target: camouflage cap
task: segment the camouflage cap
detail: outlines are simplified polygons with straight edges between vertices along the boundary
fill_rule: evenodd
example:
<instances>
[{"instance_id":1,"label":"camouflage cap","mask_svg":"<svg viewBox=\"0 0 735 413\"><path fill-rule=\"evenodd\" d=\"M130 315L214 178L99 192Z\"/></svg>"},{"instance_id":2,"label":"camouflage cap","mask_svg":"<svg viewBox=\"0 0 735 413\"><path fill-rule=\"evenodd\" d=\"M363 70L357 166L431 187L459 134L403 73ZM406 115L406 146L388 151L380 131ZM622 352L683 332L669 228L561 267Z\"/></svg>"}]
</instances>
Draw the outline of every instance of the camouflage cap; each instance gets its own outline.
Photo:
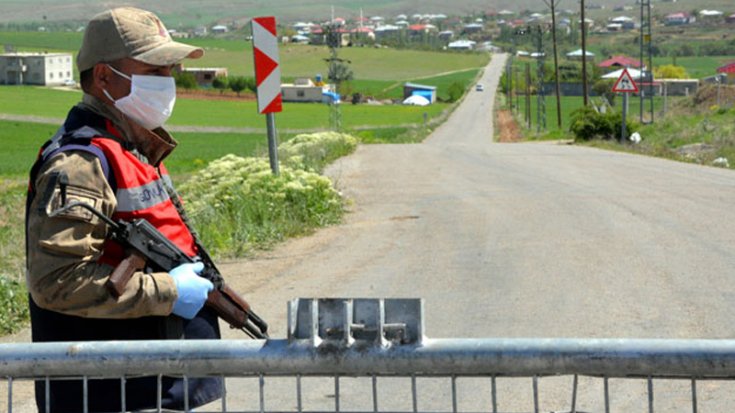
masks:
<instances>
[{"instance_id":1,"label":"camouflage cap","mask_svg":"<svg viewBox=\"0 0 735 413\"><path fill-rule=\"evenodd\" d=\"M185 58L198 58L204 55L203 49L173 41L169 33L159 18L151 12L131 7L122 7L106 11L95 16L88 24L84 34L83 42L77 57L77 68L82 72L101 62L109 62L128 57L149 64L159 66L166 66L174 64Z\"/></svg>"}]
</instances>

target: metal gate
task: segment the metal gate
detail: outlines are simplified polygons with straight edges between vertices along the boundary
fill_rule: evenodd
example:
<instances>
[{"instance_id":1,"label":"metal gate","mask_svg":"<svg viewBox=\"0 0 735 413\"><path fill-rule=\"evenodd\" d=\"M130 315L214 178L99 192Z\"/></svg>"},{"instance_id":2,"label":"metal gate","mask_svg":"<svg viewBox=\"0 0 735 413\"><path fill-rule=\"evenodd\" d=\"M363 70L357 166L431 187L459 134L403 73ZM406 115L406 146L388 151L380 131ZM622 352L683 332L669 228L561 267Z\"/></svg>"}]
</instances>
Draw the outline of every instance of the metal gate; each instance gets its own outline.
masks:
<instances>
[{"instance_id":1,"label":"metal gate","mask_svg":"<svg viewBox=\"0 0 735 413\"><path fill-rule=\"evenodd\" d=\"M16 344L0 344L0 374L7 382L7 397L0 409L10 412L34 411L29 389L34 380L83 379L82 399L88 399L88 382L99 379L118 378L124 395L126 379L143 376L158 376L172 376L189 378L215 376L227 378L227 396L218 402L198 408L196 412L510 412L571 412L688 411L727 412L735 409L735 340L543 339L429 339L424 336L422 300L409 299L300 299L290 302L288 339L260 341L226 340L144 341Z\"/></svg>"}]
</instances>

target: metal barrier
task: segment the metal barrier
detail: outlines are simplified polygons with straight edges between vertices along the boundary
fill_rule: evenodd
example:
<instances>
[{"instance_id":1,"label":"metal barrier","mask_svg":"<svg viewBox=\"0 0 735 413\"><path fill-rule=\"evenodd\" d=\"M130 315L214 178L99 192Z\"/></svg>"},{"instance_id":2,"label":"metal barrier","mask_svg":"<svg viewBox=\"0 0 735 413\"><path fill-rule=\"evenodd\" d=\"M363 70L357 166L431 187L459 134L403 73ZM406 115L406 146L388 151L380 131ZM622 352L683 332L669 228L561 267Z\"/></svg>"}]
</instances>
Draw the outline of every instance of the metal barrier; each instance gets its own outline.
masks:
<instances>
[{"instance_id":1,"label":"metal barrier","mask_svg":"<svg viewBox=\"0 0 735 413\"><path fill-rule=\"evenodd\" d=\"M228 377L228 397L196 411L332 412L506 411L645 411L699 411L703 402L709 412L735 411L735 398L730 379L735 378L735 340L539 339L426 339L424 334L421 300L334 299L318 300L299 299L290 303L288 340L249 341L245 340L47 343L0 345L0 377L6 378L8 390L5 412L24 412L33 404L26 400L22 406L13 404L17 383L35 380L83 379L85 399L88 381L104 378L119 378L123 395L127 378L146 376L162 376L198 377L217 376ZM703 390L697 385L706 382Z\"/></svg>"}]
</instances>

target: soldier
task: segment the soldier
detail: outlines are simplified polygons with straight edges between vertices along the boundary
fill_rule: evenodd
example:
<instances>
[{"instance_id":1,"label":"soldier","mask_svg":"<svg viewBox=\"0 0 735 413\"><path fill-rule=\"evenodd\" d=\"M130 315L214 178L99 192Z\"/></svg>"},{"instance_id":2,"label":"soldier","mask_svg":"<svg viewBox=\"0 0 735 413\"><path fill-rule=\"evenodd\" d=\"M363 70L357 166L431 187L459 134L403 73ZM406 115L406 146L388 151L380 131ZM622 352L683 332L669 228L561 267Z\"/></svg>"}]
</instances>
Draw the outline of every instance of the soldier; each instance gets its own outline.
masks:
<instances>
[{"instance_id":1,"label":"soldier","mask_svg":"<svg viewBox=\"0 0 735 413\"><path fill-rule=\"evenodd\" d=\"M116 298L105 289L105 281L126 256L119 244L107 238L107 228L103 221L83 208L74 208L58 216L50 217L52 211L72 201L85 202L115 219L145 218L190 257L197 255L196 241L182 216L181 206L162 161L178 144L163 127L173 109L175 100L175 81L171 76L174 65L185 58L200 58L204 53L202 49L173 41L159 18L152 13L134 8L116 8L97 15L88 23L77 59L84 94L81 102L72 108L62 127L43 147L31 171L26 214L27 278L33 342L105 340L196 339L218 339L220 334L216 315L204 305L213 283L199 276L203 264L184 264L168 272L136 272L120 297ZM127 379L123 401L120 380L89 380L89 412L151 409L157 407L157 377ZM191 378L186 390L182 379L163 377L160 401L164 409L184 409L185 389L189 396L188 406L193 408L222 397L223 384L220 378ZM82 381L50 381L49 402L52 412L83 412ZM45 381L36 382L36 400L40 411L46 411Z\"/></svg>"}]
</instances>

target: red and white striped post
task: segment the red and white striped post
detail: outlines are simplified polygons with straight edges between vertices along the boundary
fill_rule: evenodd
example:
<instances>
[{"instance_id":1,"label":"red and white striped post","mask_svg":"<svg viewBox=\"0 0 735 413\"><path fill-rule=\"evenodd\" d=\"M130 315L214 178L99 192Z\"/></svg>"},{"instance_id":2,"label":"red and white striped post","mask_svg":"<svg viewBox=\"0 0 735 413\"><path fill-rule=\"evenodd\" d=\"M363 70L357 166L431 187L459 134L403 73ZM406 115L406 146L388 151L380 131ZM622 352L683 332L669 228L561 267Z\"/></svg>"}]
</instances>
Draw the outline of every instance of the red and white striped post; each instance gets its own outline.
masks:
<instances>
[{"instance_id":1,"label":"red and white striped post","mask_svg":"<svg viewBox=\"0 0 735 413\"><path fill-rule=\"evenodd\" d=\"M282 111L281 79L278 52L278 44L275 17L255 17L251 23L252 28L255 75L257 91L258 112L266 115L270 164L274 175L279 175L277 152L277 134L274 113Z\"/></svg>"}]
</instances>

